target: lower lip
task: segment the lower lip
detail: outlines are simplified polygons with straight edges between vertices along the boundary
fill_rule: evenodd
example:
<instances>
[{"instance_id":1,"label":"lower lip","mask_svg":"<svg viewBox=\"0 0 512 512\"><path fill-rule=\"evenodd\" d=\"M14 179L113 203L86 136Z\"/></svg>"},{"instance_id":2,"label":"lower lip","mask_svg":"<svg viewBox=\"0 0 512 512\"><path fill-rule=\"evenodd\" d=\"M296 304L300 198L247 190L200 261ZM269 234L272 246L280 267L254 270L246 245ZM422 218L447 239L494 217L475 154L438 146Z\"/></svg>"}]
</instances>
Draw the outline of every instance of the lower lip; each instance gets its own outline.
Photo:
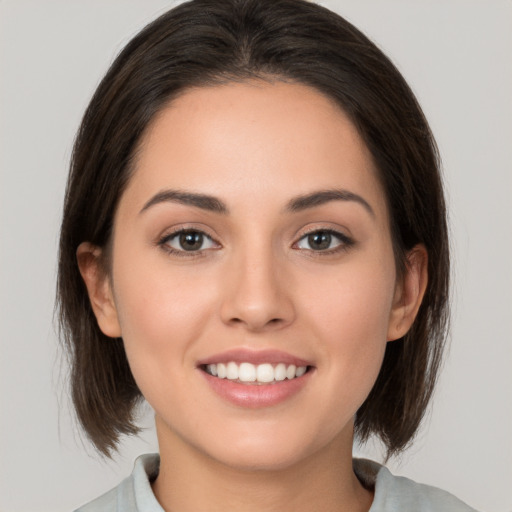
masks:
<instances>
[{"instance_id":1,"label":"lower lip","mask_svg":"<svg viewBox=\"0 0 512 512\"><path fill-rule=\"evenodd\" d=\"M312 373L312 369L309 369L304 375L290 380L278 381L267 384L245 384L225 379L220 379L200 370L212 390L222 398L237 406L248 408L261 408L273 406L281 403L289 399L301 391L307 383Z\"/></svg>"}]
</instances>

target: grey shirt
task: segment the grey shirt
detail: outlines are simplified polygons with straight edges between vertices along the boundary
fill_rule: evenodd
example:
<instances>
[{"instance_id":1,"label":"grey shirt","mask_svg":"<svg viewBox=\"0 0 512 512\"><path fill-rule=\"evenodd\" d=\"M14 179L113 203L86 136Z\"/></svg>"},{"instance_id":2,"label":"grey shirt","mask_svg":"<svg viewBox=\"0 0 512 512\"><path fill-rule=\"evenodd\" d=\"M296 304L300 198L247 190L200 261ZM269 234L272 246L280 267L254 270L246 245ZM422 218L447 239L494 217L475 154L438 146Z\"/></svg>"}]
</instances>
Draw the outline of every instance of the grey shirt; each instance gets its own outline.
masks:
<instances>
[{"instance_id":1,"label":"grey shirt","mask_svg":"<svg viewBox=\"0 0 512 512\"><path fill-rule=\"evenodd\" d=\"M477 512L449 493L434 487L416 483L406 478L392 475L388 469L372 461L364 459L354 459L353 465L355 473L361 482L366 488L374 490L374 500L369 512ZM80 508L75 512L165 512L152 492L151 483L158 474L160 458L158 454L145 454L136 459L133 472L115 488L88 504Z\"/></svg>"}]
</instances>

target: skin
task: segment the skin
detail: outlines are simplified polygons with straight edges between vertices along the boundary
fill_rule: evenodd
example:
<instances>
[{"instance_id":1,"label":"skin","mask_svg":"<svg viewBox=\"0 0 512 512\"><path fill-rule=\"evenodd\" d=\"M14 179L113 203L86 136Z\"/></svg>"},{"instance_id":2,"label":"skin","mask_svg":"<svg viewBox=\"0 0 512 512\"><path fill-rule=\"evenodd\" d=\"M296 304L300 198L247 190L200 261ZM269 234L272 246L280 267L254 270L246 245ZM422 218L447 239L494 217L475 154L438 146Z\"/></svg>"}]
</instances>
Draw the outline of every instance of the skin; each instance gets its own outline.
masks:
<instances>
[{"instance_id":1,"label":"skin","mask_svg":"<svg viewBox=\"0 0 512 512\"><path fill-rule=\"evenodd\" d=\"M78 250L78 261L101 329L109 336L123 338L131 370L142 393L155 410L162 469L152 489L165 510L280 510L364 511L370 508L373 494L362 487L352 470L353 417L371 390L379 371L387 342L403 336L414 320L426 286L426 251L421 245L411 251L405 278L397 281L386 202L370 153L347 116L327 98L308 86L286 83L248 82L189 90L165 108L151 124L142 141L133 177L122 197L115 217L111 276L104 276L99 265L100 249L84 242ZM306 384L297 394L275 406L254 409L232 405L211 390L196 362L232 348L278 349L311 362L313 369ZM147 205L156 195L168 189L207 194L221 200L230 212L221 213L169 200ZM293 198L329 189L342 189L363 198L370 209L357 200L332 200L295 212L286 208ZM171 233L182 228L198 230L208 235L200 250L185 252ZM313 249L306 234L323 229L338 232L328 249Z\"/></svg>"}]
</instances>

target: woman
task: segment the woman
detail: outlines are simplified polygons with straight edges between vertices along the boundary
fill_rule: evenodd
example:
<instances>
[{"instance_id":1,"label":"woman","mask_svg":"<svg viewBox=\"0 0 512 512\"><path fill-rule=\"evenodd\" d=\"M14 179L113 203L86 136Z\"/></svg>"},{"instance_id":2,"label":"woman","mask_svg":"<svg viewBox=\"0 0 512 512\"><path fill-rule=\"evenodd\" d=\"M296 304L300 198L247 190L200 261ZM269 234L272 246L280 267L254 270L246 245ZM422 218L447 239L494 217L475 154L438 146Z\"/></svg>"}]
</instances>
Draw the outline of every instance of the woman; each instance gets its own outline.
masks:
<instances>
[{"instance_id":1,"label":"woman","mask_svg":"<svg viewBox=\"0 0 512 512\"><path fill-rule=\"evenodd\" d=\"M389 60L364 36L343 19L318 6L297 0L202 1L183 4L157 19L132 40L111 67L88 106L75 146L62 225L59 273L59 296L63 332L73 359L72 392L78 417L96 448L110 456L121 434L137 433L132 415L143 396L154 409L161 455L139 458L131 478L82 510L211 510L228 507L239 510L471 510L450 494L395 477L374 462L352 460L352 440L380 436L390 456L403 450L414 438L433 390L445 340L448 285L448 249L444 202L434 139L412 92Z\"/></svg>"}]
</instances>

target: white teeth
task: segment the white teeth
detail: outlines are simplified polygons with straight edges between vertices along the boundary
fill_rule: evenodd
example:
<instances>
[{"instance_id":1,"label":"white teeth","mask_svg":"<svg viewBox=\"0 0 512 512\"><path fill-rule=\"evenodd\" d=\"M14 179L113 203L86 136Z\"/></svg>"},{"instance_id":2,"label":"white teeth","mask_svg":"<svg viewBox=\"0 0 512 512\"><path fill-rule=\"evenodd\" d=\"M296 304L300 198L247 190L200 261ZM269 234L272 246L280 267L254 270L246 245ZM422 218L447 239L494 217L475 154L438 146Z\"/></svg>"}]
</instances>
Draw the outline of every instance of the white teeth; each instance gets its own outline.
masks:
<instances>
[{"instance_id":1,"label":"white teeth","mask_svg":"<svg viewBox=\"0 0 512 512\"><path fill-rule=\"evenodd\" d=\"M216 365L217 366L217 376L220 378L226 378L227 374L225 365L221 363L220 363ZM211 365L214 366L215 366L215 365Z\"/></svg>"},{"instance_id":2,"label":"white teeth","mask_svg":"<svg viewBox=\"0 0 512 512\"><path fill-rule=\"evenodd\" d=\"M289 379L291 379L295 377L296 367L295 365L291 365L287 367L286 373L286 377Z\"/></svg>"},{"instance_id":3,"label":"white teeth","mask_svg":"<svg viewBox=\"0 0 512 512\"><path fill-rule=\"evenodd\" d=\"M226 378L230 380L237 380L239 377L238 365L237 364L233 362L229 362L226 367Z\"/></svg>"},{"instance_id":4,"label":"white teeth","mask_svg":"<svg viewBox=\"0 0 512 512\"><path fill-rule=\"evenodd\" d=\"M298 367L296 370L295 376L298 377L302 376L306 371L306 367Z\"/></svg>"},{"instance_id":5,"label":"white teeth","mask_svg":"<svg viewBox=\"0 0 512 512\"><path fill-rule=\"evenodd\" d=\"M271 382L274 380L274 369L271 364L262 364L257 366L256 373L258 382L262 382L266 383Z\"/></svg>"},{"instance_id":6,"label":"white teeth","mask_svg":"<svg viewBox=\"0 0 512 512\"><path fill-rule=\"evenodd\" d=\"M276 381L282 381L286 379L286 365L282 363L279 363L274 369L274 376Z\"/></svg>"},{"instance_id":7,"label":"white teeth","mask_svg":"<svg viewBox=\"0 0 512 512\"><path fill-rule=\"evenodd\" d=\"M239 364L232 361L226 364L222 363L214 364L207 364L206 369L207 373L222 379L226 378L229 380L238 380L242 382L250 382L267 383L300 377L305 374L307 370L306 366L297 367L294 365L286 365L282 363L277 364L274 368L273 364L267 363L256 365L246 362Z\"/></svg>"},{"instance_id":8,"label":"white teeth","mask_svg":"<svg viewBox=\"0 0 512 512\"><path fill-rule=\"evenodd\" d=\"M252 382L256 381L256 368L253 364L247 363L242 363L239 367L239 380L243 382Z\"/></svg>"}]
</instances>

